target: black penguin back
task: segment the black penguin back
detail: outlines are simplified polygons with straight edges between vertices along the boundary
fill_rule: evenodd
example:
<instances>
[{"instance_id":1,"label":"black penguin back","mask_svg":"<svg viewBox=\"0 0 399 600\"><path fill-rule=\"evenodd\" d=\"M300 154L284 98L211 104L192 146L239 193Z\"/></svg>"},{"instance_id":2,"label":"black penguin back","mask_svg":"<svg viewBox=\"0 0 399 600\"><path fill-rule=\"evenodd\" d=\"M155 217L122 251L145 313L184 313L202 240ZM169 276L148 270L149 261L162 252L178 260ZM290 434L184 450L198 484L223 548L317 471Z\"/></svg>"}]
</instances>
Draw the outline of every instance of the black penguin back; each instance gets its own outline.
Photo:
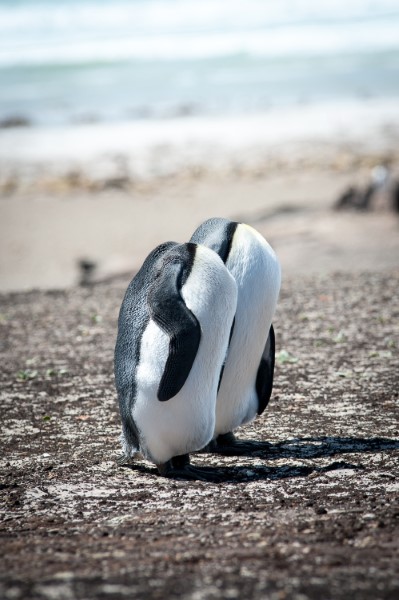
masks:
<instances>
[{"instance_id":1,"label":"black penguin back","mask_svg":"<svg viewBox=\"0 0 399 600\"><path fill-rule=\"evenodd\" d=\"M132 409L136 393L136 371L140 358L140 347L142 336L150 318L147 297L148 293L159 263L167 252L176 245L176 242L167 242L158 246L148 255L140 269L130 282L121 305L118 321L118 332L114 356L114 370L115 380L124 435L127 446L131 448L139 449L139 442L137 429L132 418Z\"/></svg>"},{"instance_id":2,"label":"black penguin back","mask_svg":"<svg viewBox=\"0 0 399 600\"><path fill-rule=\"evenodd\" d=\"M127 288L120 310L118 322L118 331L114 359L114 371L124 435L128 447L139 449L139 434L131 415L137 392L136 372L141 358L141 340L149 322L152 318L170 338L169 355L158 391L158 399L163 402L174 396L184 384L196 355L200 340L200 327L196 319L186 306L181 296L181 290L189 276L195 260L196 245L192 243L180 244L171 241L160 245L151 252Z\"/></svg>"}]
</instances>

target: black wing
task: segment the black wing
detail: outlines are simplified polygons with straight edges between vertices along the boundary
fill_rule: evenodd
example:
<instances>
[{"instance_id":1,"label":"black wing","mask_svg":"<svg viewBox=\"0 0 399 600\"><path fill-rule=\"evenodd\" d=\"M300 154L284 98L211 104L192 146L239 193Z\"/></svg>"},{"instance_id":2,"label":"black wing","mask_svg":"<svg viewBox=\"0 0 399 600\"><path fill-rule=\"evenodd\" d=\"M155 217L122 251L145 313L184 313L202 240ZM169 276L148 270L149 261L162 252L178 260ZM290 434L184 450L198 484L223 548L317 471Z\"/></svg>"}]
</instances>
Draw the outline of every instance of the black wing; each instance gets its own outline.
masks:
<instances>
[{"instance_id":1,"label":"black wing","mask_svg":"<svg viewBox=\"0 0 399 600\"><path fill-rule=\"evenodd\" d=\"M176 242L168 242L160 245L151 252L144 262L142 267L132 280L127 289L120 310L118 325L118 334L115 349L114 363L115 379L125 440L131 449L139 449L139 434L132 416L132 410L137 391L136 386L136 371L140 358L140 345L142 336L150 318L147 300L147 292L154 279L158 263L163 260L163 256L176 246Z\"/></svg>"},{"instance_id":2,"label":"black wing","mask_svg":"<svg viewBox=\"0 0 399 600\"><path fill-rule=\"evenodd\" d=\"M273 385L273 380L275 361L275 338L273 325L271 325L268 338L265 347L257 373L256 384L256 389L259 401L258 414L261 415L268 404L271 396Z\"/></svg>"},{"instance_id":3,"label":"black wing","mask_svg":"<svg viewBox=\"0 0 399 600\"><path fill-rule=\"evenodd\" d=\"M166 401L175 396L182 388L189 375L197 353L201 337L201 330L200 325L194 314L188 309L180 293L182 281L187 274L187 261L179 260L180 256L176 256L171 260L167 260L163 266L156 281L149 293L148 300L151 317L170 338L169 347L169 353L164 372L158 390L158 400Z\"/></svg>"}]
</instances>

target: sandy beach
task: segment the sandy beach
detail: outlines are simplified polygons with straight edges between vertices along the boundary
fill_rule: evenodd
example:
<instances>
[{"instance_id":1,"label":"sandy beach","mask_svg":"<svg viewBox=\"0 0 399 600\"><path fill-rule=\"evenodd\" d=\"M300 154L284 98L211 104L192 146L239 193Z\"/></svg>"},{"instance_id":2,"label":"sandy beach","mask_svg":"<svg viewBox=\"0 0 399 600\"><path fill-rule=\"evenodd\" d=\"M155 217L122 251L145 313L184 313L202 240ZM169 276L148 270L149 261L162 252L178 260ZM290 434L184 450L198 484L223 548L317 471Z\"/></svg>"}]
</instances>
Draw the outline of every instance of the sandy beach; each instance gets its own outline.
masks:
<instances>
[{"instance_id":1,"label":"sandy beach","mask_svg":"<svg viewBox=\"0 0 399 600\"><path fill-rule=\"evenodd\" d=\"M320 109L306 107L301 111L273 111L256 119L187 120L121 125L97 125L62 129L25 128L0 131L0 156L3 167L0 183L0 289L4 291L71 287L79 281L78 261L85 259L98 265L93 277L101 279L135 271L152 248L168 239L185 242L201 221L212 216L222 216L252 224L269 240L280 256L284 273L325 273L330 271L387 269L399 266L399 221L391 206L391 187L399 177L399 111L394 103L369 103ZM370 182L372 169L380 164L389 168L390 182L374 199L369 211L332 210L337 198L351 185L363 190Z\"/></svg>"}]
</instances>

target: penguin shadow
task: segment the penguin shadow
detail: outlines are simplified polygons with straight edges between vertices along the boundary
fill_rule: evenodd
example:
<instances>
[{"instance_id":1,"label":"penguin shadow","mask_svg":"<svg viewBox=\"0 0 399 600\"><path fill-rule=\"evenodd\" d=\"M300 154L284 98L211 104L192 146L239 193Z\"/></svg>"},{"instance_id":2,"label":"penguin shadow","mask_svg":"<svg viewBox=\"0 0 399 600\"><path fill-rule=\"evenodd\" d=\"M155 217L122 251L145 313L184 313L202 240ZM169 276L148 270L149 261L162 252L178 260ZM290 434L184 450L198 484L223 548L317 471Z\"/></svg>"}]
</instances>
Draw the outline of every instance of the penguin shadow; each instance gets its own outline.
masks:
<instances>
[{"instance_id":1,"label":"penguin shadow","mask_svg":"<svg viewBox=\"0 0 399 600\"><path fill-rule=\"evenodd\" d=\"M276 466L253 464L242 464L242 457L261 458L268 461L283 459L310 460L320 458L328 458L343 454L362 453L374 453L399 449L399 441L387 438L317 437L308 437L304 438L297 438L276 443L254 442L254 451L248 451L237 456L241 463L237 465L214 467L198 465L205 477L207 473L218 476L220 480L216 483L236 483L263 480L275 481L285 479L299 477L306 477L314 473L323 473L341 469L362 470L366 468L361 464L355 464L342 460L335 461L325 466L307 465L284 465ZM141 462L121 464L122 467L142 474L157 475L157 469Z\"/></svg>"},{"instance_id":2,"label":"penguin shadow","mask_svg":"<svg viewBox=\"0 0 399 600\"><path fill-rule=\"evenodd\" d=\"M268 460L285 458L304 459L326 458L335 456L339 454L356 453L376 453L378 452L399 449L399 440L377 437L373 438L345 437L325 436L327 437L313 437L295 438L276 443L259 442L265 447L256 452L247 455L250 456L256 456L264 458Z\"/></svg>"}]
</instances>

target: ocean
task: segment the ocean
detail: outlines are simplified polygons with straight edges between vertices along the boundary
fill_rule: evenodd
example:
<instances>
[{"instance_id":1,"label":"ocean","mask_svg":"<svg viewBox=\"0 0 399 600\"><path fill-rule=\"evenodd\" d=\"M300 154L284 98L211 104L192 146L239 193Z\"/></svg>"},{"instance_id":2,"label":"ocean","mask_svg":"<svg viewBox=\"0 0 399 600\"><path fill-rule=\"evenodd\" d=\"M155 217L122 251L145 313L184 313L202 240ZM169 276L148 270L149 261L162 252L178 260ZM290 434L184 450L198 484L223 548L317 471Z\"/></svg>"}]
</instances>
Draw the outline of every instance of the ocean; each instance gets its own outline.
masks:
<instances>
[{"instance_id":1,"label":"ocean","mask_svg":"<svg viewBox=\"0 0 399 600\"><path fill-rule=\"evenodd\" d=\"M399 98L399 0L179 0L0 0L0 122L7 123L15 119L38 126L174 119L262 114L277 107L293 107L344 101Z\"/></svg>"}]
</instances>

